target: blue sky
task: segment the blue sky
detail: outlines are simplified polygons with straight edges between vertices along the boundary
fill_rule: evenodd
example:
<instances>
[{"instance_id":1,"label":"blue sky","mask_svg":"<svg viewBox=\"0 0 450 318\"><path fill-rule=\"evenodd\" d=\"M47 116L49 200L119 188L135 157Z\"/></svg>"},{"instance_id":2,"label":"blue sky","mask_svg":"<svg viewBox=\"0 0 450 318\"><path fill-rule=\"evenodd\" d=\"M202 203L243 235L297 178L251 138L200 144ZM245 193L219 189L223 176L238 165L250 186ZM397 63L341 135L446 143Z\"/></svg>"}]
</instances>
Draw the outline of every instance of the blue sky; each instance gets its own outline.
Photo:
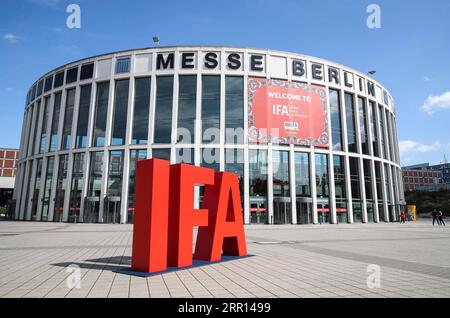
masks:
<instances>
[{"instance_id":1,"label":"blue sky","mask_svg":"<svg viewBox=\"0 0 450 318\"><path fill-rule=\"evenodd\" d=\"M233 45L289 51L325 58L363 71L376 70L375 78L388 88L397 103L398 129L402 152L402 163L441 162L446 154L450 161L450 49L450 0L413 1L399 0L346 0L320 1L280 0L173 1L57 0L1 0L0 7L0 147L19 147L25 97L28 88L38 77L52 69L74 60L113 51L152 46L151 36L160 35L162 45ZM81 6L81 29L68 29L66 8L71 2ZM369 29L366 24L368 14L365 9L373 2L381 7L381 29Z\"/></svg>"}]
</instances>

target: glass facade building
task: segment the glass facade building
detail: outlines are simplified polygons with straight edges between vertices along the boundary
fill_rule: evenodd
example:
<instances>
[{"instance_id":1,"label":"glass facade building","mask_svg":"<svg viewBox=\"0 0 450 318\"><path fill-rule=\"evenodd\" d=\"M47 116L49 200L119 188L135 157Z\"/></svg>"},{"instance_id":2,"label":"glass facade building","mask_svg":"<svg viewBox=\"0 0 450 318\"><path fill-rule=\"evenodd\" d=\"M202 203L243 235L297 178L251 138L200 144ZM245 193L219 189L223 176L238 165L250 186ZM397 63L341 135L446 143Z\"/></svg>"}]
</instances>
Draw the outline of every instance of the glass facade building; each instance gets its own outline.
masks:
<instances>
[{"instance_id":1,"label":"glass facade building","mask_svg":"<svg viewBox=\"0 0 450 318\"><path fill-rule=\"evenodd\" d=\"M152 158L169 159L172 164L185 163L231 172L238 175L245 224L319 224L396 222L405 205L397 137L395 103L385 88L365 74L332 62L297 54L263 50L226 47L161 47L113 53L75 62L53 70L34 82L27 95L23 124L15 193L16 205L15 218L21 220L99 223L133 223L136 161ZM253 142L249 137L250 78L262 78L322 87L326 95L326 130L328 139L325 145L274 143L270 141ZM201 205L203 190L200 186L195 205Z\"/></svg>"}]
</instances>

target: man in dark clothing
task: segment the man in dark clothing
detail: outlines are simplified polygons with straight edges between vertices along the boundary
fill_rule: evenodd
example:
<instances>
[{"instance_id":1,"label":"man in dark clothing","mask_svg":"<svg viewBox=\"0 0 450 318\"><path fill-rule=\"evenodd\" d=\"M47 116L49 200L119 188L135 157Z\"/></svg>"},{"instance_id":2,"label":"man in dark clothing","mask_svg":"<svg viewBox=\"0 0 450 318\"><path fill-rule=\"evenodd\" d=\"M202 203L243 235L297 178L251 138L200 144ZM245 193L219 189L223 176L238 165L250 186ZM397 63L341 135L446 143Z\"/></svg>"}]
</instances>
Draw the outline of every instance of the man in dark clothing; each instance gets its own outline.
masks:
<instances>
[{"instance_id":1,"label":"man in dark clothing","mask_svg":"<svg viewBox=\"0 0 450 318\"><path fill-rule=\"evenodd\" d=\"M438 213L435 209L432 213L433 219L432 225L434 226L435 225L435 221L437 221L438 225L440 225L440 222L438 217Z\"/></svg>"},{"instance_id":2,"label":"man in dark clothing","mask_svg":"<svg viewBox=\"0 0 450 318\"><path fill-rule=\"evenodd\" d=\"M445 221L444 223L443 212L440 210L437 214L439 224L442 225L446 226Z\"/></svg>"}]
</instances>

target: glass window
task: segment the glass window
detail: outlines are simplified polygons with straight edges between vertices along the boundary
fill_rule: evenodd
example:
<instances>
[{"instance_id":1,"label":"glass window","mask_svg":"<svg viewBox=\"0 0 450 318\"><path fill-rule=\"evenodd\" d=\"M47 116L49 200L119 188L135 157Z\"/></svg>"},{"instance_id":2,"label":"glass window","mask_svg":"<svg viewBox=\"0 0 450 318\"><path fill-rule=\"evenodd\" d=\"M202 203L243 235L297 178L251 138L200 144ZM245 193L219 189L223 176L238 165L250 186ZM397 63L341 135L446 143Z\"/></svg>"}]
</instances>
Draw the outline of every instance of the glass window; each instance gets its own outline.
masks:
<instances>
[{"instance_id":1,"label":"glass window","mask_svg":"<svg viewBox=\"0 0 450 318\"><path fill-rule=\"evenodd\" d=\"M329 93L330 99L330 110L331 122L332 136L333 150L339 151L343 151L342 140L341 115L340 95L339 91L330 89Z\"/></svg>"},{"instance_id":2,"label":"glass window","mask_svg":"<svg viewBox=\"0 0 450 318\"><path fill-rule=\"evenodd\" d=\"M195 131L196 109L196 105L197 95L196 91L197 83L197 76L193 75L188 75L186 76L179 76L178 114L178 121L177 142L185 144L195 144Z\"/></svg>"},{"instance_id":3,"label":"glass window","mask_svg":"<svg viewBox=\"0 0 450 318\"><path fill-rule=\"evenodd\" d=\"M370 125L372 138L373 148L373 155L377 157L381 157L380 156L378 141L378 131L376 127L377 119L376 113L377 111L376 104L370 100L369 104L370 108L369 114L370 112Z\"/></svg>"},{"instance_id":4,"label":"glass window","mask_svg":"<svg viewBox=\"0 0 450 318\"><path fill-rule=\"evenodd\" d=\"M171 144L172 119L173 97L173 76L163 76L157 77L156 100L155 110L154 139L154 143L167 144Z\"/></svg>"},{"instance_id":5,"label":"glass window","mask_svg":"<svg viewBox=\"0 0 450 318\"><path fill-rule=\"evenodd\" d=\"M243 77L225 76L225 126L226 130L225 141L228 144L244 144L244 84Z\"/></svg>"},{"instance_id":6,"label":"glass window","mask_svg":"<svg viewBox=\"0 0 450 318\"><path fill-rule=\"evenodd\" d=\"M64 83L64 71L62 71L58 73L55 76L54 84L54 88L57 88L63 85Z\"/></svg>"},{"instance_id":7,"label":"glass window","mask_svg":"<svg viewBox=\"0 0 450 318\"><path fill-rule=\"evenodd\" d=\"M73 114L75 99L75 89L71 89L67 91L66 102L66 109L64 117L63 130L61 149L63 150L72 148L71 147L71 143L72 139L71 132L72 128Z\"/></svg>"},{"instance_id":8,"label":"glass window","mask_svg":"<svg viewBox=\"0 0 450 318\"><path fill-rule=\"evenodd\" d=\"M59 157L58 174L56 186L55 200L53 220L55 222L61 222L62 220L65 194L67 183L66 181L67 177L68 159L68 155L63 155Z\"/></svg>"},{"instance_id":9,"label":"glass window","mask_svg":"<svg viewBox=\"0 0 450 318\"><path fill-rule=\"evenodd\" d=\"M38 152L39 144L38 127L39 129L39 121L41 105L41 100L39 100L35 106L35 117L34 130L31 142L32 147L31 145L32 154L36 154Z\"/></svg>"},{"instance_id":10,"label":"glass window","mask_svg":"<svg viewBox=\"0 0 450 318\"><path fill-rule=\"evenodd\" d=\"M290 197L289 167L289 152L285 151L273 151L272 159L273 167L273 197Z\"/></svg>"},{"instance_id":11,"label":"glass window","mask_svg":"<svg viewBox=\"0 0 450 318\"><path fill-rule=\"evenodd\" d=\"M382 157L385 159L387 159L387 151L385 139L385 132L384 127L385 127L384 123L382 106L380 105L378 108L378 115L380 131L380 137L381 149Z\"/></svg>"},{"instance_id":12,"label":"glass window","mask_svg":"<svg viewBox=\"0 0 450 318\"><path fill-rule=\"evenodd\" d=\"M241 149L225 149L225 171L236 174L238 177L242 208L244 203L244 151Z\"/></svg>"},{"instance_id":13,"label":"glass window","mask_svg":"<svg viewBox=\"0 0 450 318\"><path fill-rule=\"evenodd\" d=\"M152 152L152 158L163 159L161 160L166 160L170 161L171 154L171 150L169 149L153 149Z\"/></svg>"},{"instance_id":14,"label":"glass window","mask_svg":"<svg viewBox=\"0 0 450 318\"><path fill-rule=\"evenodd\" d=\"M131 150L130 155L130 162L129 179L128 184L129 188L128 195L128 210L127 222L132 224L134 219L135 205L135 191L136 169L137 161L146 160L147 156L147 150Z\"/></svg>"},{"instance_id":15,"label":"glass window","mask_svg":"<svg viewBox=\"0 0 450 318\"><path fill-rule=\"evenodd\" d=\"M359 118L360 136L362 151L362 153L368 155L369 153L369 147L366 127L367 127L366 123L367 118L365 106L365 99L358 97L358 112Z\"/></svg>"},{"instance_id":16,"label":"glass window","mask_svg":"<svg viewBox=\"0 0 450 318\"><path fill-rule=\"evenodd\" d=\"M130 71L131 58L129 57L124 57L122 58L118 58L116 62L116 68L115 70L116 74L125 73L131 72Z\"/></svg>"},{"instance_id":17,"label":"glass window","mask_svg":"<svg viewBox=\"0 0 450 318\"><path fill-rule=\"evenodd\" d=\"M115 97L114 108L113 120L112 131L111 135L112 135L111 145L121 145L125 144L127 123L128 104L129 86L129 79L125 80L116 81Z\"/></svg>"},{"instance_id":18,"label":"glass window","mask_svg":"<svg viewBox=\"0 0 450 318\"><path fill-rule=\"evenodd\" d=\"M36 165L37 164L35 181L34 186L33 196L31 200L32 201L31 220L36 220L37 213L37 209L39 198L40 185L42 170L42 166L43 160L41 159L37 159Z\"/></svg>"},{"instance_id":19,"label":"glass window","mask_svg":"<svg viewBox=\"0 0 450 318\"><path fill-rule=\"evenodd\" d=\"M91 85L81 86L81 88L78 117L76 136L76 148L83 148L87 147L87 134L88 124L90 109L91 93L92 87Z\"/></svg>"},{"instance_id":20,"label":"glass window","mask_svg":"<svg viewBox=\"0 0 450 318\"><path fill-rule=\"evenodd\" d=\"M329 185L328 166L327 155L323 154L317 154L315 155L316 163L315 161L316 175L316 185L317 197L323 197L328 198L329 196Z\"/></svg>"},{"instance_id":21,"label":"glass window","mask_svg":"<svg viewBox=\"0 0 450 318\"><path fill-rule=\"evenodd\" d=\"M315 154L315 164L316 182L317 204L318 219L319 223L331 223L330 211L329 200L329 178L328 159L328 155L322 154Z\"/></svg>"},{"instance_id":22,"label":"glass window","mask_svg":"<svg viewBox=\"0 0 450 318\"><path fill-rule=\"evenodd\" d=\"M37 88L37 97L41 96L43 91L44 80L40 80L42 81L39 81Z\"/></svg>"},{"instance_id":23,"label":"glass window","mask_svg":"<svg viewBox=\"0 0 450 318\"><path fill-rule=\"evenodd\" d=\"M34 100L36 97L37 88L35 84L32 89L32 95L31 99Z\"/></svg>"},{"instance_id":24,"label":"glass window","mask_svg":"<svg viewBox=\"0 0 450 318\"><path fill-rule=\"evenodd\" d=\"M295 177L296 199L296 206L297 224L310 224L313 222L312 211L311 187L310 170L310 165L309 161L310 157L309 153L295 152L294 156L295 164Z\"/></svg>"},{"instance_id":25,"label":"glass window","mask_svg":"<svg viewBox=\"0 0 450 318\"><path fill-rule=\"evenodd\" d=\"M119 151L110 151L109 167L108 184L107 193L108 197L121 197L122 189L122 183L123 161L123 157L124 153L122 149Z\"/></svg>"},{"instance_id":26,"label":"glass window","mask_svg":"<svg viewBox=\"0 0 450 318\"><path fill-rule=\"evenodd\" d=\"M273 181L274 213L273 224L292 224L292 217L290 192L289 163L289 151L273 151L272 155L273 171Z\"/></svg>"},{"instance_id":27,"label":"glass window","mask_svg":"<svg viewBox=\"0 0 450 318\"><path fill-rule=\"evenodd\" d=\"M47 161L47 169L46 173L45 180L43 195L43 201L41 217L41 221L47 221L48 219L49 210L50 198L52 186L52 182L54 167L54 157L49 157Z\"/></svg>"},{"instance_id":28,"label":"glass window","mask_svg":"<svg viewBox=\"0 0 450 318\"><path fill-rule=\"evenodd\" d=\"M220 152L218 148L205 148L201 150L202 155L201 162L201 166L204 167L213 169L217 171L220 171Z\"/></svg>"},{"instance_id":29,"label":"glass window","mask_svg":"<svg viewBox=\"0 0 450 318\"><path fill-rule=\"evenodd\" d=\"M66 84L72 83L77 81L78 73L78 67L77 67L67 70L66 79Z\"/></svg>"},{"instance_id":30,"label":"glass window","mask_svg":"<svg viewBox=\"0 0 450 318\"><path fill-rule=\"evenodd\" d=\"M85 153L77 153L74 155L73 168L73 172L72 177L70 197L69 214L69 221L79 222L82 195L84 184L83 180L84 176L85 164Z\"/></svg>"},{"instance_id":31,"label":"glass window","mask_svg":"<svg viewBox=\"0 0 450 318\"><path fill-rule=\"evenodd\" d=\"M93 77L94 63L89 63L91 64L86 64L81 66L80 76L80 80L83 80L90 79Z\"/></svg>"},{"instance_id":32,"label":"glass window","mask_svg":"<svg viewBox=\"0 0 450 318\"><path fill-rule=\"evenodd\" d=\"M373 200L372 186L371 169L371 165L369 160L364 159L363 162L364 177L365 187L366 200Z\"/></svg>"},{"instance_id":33,"label":"glass window","mask_svg":"<svg viewBox=\"0 0 450 318\"><path fill-rule=\"evenodd\" d=\"M372 184L371 169L371 165L369 160L364 159L363 162L364 178L365 192L366 196L367 218L367 222L372 223L370 222L375 222L374 206L373 199L374 199L372 191Z\"/></svg>"},{"instance_id":34,"label":"glass window","mask_svg":"<svg viewBox=\"0 0 450 318\"><path fill-rule=\"evenodd\" d=\"M353 214L354 222L362 222L362 218L361 197L360 187L359 164L359 159L352 157L349 158L350 164L350 179L352 195L353 205Z\"/></svg>"},{"instance_id":35,"label":"glass window","mask_svg":"<svg viewBox=\"0 0 450 318\"><path fill-rule=\"evenodd\" d=\"M39 149L39 153L41 154L45 152L45 147L46 139L47 133L46 135L47 129L47 125L49 114L49 105L50 97L46 97L44 103L43 115L43 119L41 127L41 132Z\"/></svg>"},{"instance_id":36,"label":"glass window","mask_svg":"<svg viewBox=\"0 0 450 318\"><path fill-rule=\"evenodd\" d=\"M135 80L135 93L133 122L132 135L132 144L147 144L148 140L149 111L150 107L151 77L145 78L139 78Z\"/></svg>"},{"instance_id":37,"label":"glass window","mask_svg":"<svg viewBox=\"0 0 450 318\"><path fill-rule=\"evenodd\" d=\"M393 207L394 202L393 201L391 187L389 186L393 183L391 183L391 179L389 173L389 168L387 164L384 164L385 180L385 186L386 190L388 207L389 221L392 222L396 221L394 212Z\"/></svg>"},{"instance_id":38,"label":"glass window","mask_svg":"<svg viewBox=\"0 0 450 318\"><path fill-rule=\"evenodd\" d=\"M206 75L202 77L202 138L203 142L208 143L212 143L216 144L220 142L219 132L220 126L220 76L214 76Z\"/></svg>"},{"instance_id":39,"label":"glass window","mask_svg":"<svg viewBox=\"0 0 450 318\"><path fill-rule=\"evenodd\" d=\"M103 150L98 152L92 152L91 155L90 166L89 171L88 192L87 197L100 197L101 195L102 176L103 168L103 160L104 154Z\"/></svg>"},{"instance_id":40,"label":"glass window","mask_svg":"<svg viewBox=\"0 0 450 318\"><path fill-rule=\"evenodd\" d=\"M60 91L59 93L55 94L55 99L54 104L53 115L51 131L51 137L49 149L51 153L52 152L56 151L57 145L58 131L60 112L61 101L62 95Z\"/></svg>"},{"instance_id":41,"label":"glass window","mask_svg":"<svg viewBox=\"0 0 450 318\"><path fill-rule=\"evenodd\" d=\"M347 201L346 180L345 175L344 156L333 156L335 187L336 208L337 222L340 223L348 223L348 210Z\"/></svg>"},{"instance_id":42,"label":"glass window","mask_svg":"<svg viewBox=\"0 0 450 318\"><path fill-rule=\"evenodd\" d=\"M27 177L26 179L24 176L24 182L22 190L22 194L23 196L25 192L25 196L24 205L21 204L20 208L23 210L25 210L24 213L25 215L28 208L29 198L31 190L32 192L31 185L32 181L31 183L32 178L31 171L30 172ZM33 162L32 160L28 161L28 167L32 166ZM27 162L25 162L24 166L24 170L27 166Z\"/></svg>"},{"instance_id":43,"label":"glass window","mask_svg":"<svg viewBox=\"0 0 450 318\"><path fill-rule=\"evenodd\" d=\"M387 133L387 138L390 154L390 160L392 161L396 161L395 157L394 148L393 138L392 131L392 123L390 113L388 110L385 110L386 114Z\"/></svg>"},{"instance_id":44,"label":"glass window","mask_svg":"<svg viewBox=\"0 0 450 318\"><path fill-rule=\"evenodd\" d=\"M96 109L95 110L94 126L93 143L94 147L100 147L105 145L105 137L107 114L108 109L109 89L109 82L104 82L97 85Z\"/></svg>"},{"instance_id":45,"label":"glass window","mask_svg":"<svg viewBox=\"0 0 450 318\"><path fill-rule=\"evenodd\" d=\"M53 85L53 75L51 76L46 78L45 81L44 88L44 92L47 92L51 90Z\"/></svg>"},{"instance_id":46,"label":"glass window","mask_svg":"<svg viewBox=\"0 0 450 318\"><path fill-rule=\"evenodd\" d=\"M249 150L249 183L250 187L249 191L250 199L250 222L254 224L269 224L267 198L268 193L267 190L267 171L268 165L267 150Z\"/></svg>"},{"instance_id":47,"label":"glass window","mask_svg":"<svg viewBox=\"0 0 450 318\"><path fill-rule=\"evenodd\" d=\"M355 124L354 98L353 94L345 93L345 101L346 113L347 131L348 147L348 151L356 153L357 151Z\"/></svg>"},{"instance_id":48,"label":"glass window","mask_svg":"<svg viewBox=\"0 0 450 318\"><path fill-rule=\"evenodd\" d=\"M310 197L311 195L310 181L309 160L309 154L307 153L295 152L295 170L296 178L295 176L296 188L296 197Z\"/></svg>"}]
</instances>

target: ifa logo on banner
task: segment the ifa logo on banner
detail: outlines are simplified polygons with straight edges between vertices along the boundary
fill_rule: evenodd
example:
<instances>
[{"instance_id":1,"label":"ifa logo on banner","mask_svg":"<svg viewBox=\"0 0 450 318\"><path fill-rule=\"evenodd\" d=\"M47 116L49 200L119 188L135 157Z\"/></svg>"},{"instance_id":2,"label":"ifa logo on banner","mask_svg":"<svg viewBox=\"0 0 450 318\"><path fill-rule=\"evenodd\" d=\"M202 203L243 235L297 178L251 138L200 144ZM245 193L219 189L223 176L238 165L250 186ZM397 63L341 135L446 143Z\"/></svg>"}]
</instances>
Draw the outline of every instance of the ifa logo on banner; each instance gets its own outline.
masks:
<instances>
[{"instance_id":1,"label":"ifa logo on banner","mask_svg":"<svg viewBox=\"0 0 450 318\"><path fill-rule=\"evenodd\" d=\"M220 261L223 256L247 256L246 242L242 214L241 200L237 175L225 172L217 172L211 169L184 164L170 165L168 161L156 159L137 161L136 174L135 211L133 235L132 258L132 271L151 273L165 271L169 267L185 267L193 265L193 259L213 262ZM202 209L194 209L194 196L195 186L204 185L204 194ZM195 226L199 226L194 254L192 253L193 241L193 230Z\"/></svg>"}]
</instances>

